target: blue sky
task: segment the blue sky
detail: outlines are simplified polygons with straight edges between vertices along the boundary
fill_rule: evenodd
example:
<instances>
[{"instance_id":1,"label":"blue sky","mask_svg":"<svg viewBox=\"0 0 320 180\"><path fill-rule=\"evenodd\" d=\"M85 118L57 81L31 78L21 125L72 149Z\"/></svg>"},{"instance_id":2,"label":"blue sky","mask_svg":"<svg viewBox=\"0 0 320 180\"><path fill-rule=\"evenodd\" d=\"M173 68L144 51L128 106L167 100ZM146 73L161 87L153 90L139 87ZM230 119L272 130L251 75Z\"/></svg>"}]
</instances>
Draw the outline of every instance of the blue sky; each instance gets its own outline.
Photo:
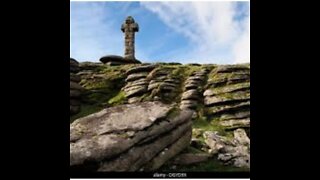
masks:
<instances>
[{"instance_id":1,"label":"blue sky","mask_svg":"<svg viewBox=\"0 0 320 180\"><path fill-rule=\"evenodd\" d=\"M250 31L249 2L183 2L147 2L71 2L70 27L70 56L80 61L99 61L100 57L111 54L118 55L124 55L124 39L122 31L120 29L121 25L127 16L131 15L139 25L140 30L136 35L136 58L144 62L169 62L192 63L208 63L225 64L250 62Z\"/></svg>"}]
</instances>

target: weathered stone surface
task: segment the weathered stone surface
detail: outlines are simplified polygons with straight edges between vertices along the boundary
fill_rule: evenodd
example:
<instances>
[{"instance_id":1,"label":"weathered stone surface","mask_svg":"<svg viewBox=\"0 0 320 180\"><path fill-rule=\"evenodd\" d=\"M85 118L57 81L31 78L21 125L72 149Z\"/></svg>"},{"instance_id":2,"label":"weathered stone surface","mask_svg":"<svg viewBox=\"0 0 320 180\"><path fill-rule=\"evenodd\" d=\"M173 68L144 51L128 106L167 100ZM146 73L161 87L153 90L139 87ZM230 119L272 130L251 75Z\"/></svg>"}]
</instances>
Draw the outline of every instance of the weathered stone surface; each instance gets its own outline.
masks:
<instances>
[{"instance_id":1,"label":"weathered stone surface","mask_svg":"<svg viewBox=\"0 0 320 180\"><path fill-rule=\"evenodd\" d=\"M160 71L157 71L157 69L153 69L155 70L151 71L147 77L147 79L152 80L150 79L155 80L165 80L167 77L168 73Z\"/></svg>"},{"instance_id":2,"label":"weathered stone surface","mask_svg":"<svg viewBox=\"0 0 320 180\"><path fill-rule=\"evenodd\" d=\"M147 127L157 120L166 117L172 107L168 105L164 105L158 102L145 102L147 103L133 104L128 104L106 109L83 118L81 118L72 123L70 127L71 132L70 135L70 141L72 141L72 137L79 131L83 132L81 127L90 126L90 128L86 127L87 131L85 132L88 134L102 134L110 132L110 133L120 131L132 129L141 130ZM141 119L141 116L142 114L146 115ZM127 114L123 114L123 112L127 112ZM146 114L143 113L146 112Z\"/></svg>"},{"instance_id":3,"label":"weathered stone surface","mask_svg":"<svg viewBox=\"0 0 320 180\"><path fill-rule=\"evenodd\" d=\"M182 94L181 99L181 103L180 108L183 109L195 109L198 105L199 104L198 101L202 103L202 94L201 96L202 90L202 84L205 77L205 75L203 71L196 71L191 74L185 82L184 85L184 91Z\"/></svg>"},{"instance_id":4,"label":"weathered stone surface","mask_svg":"<svg viewBox=\"0 0 320 180\"><path fill-rule=\"evenodd\" d=\"M194 100L184 100L182 101L181 102L181 106L186 106L190 108L195 108L198 104L198 102Z\"/></svg>"},{"instance_id":5,"label":"weathered stone surface","mask_svg":"<svg viewBox=\"0 0 320 180\"><path fill-rule=\"evenodd\" d=\"M224 148L226 141L227 140L223 139L223 137L218 135L217 132L207 131L203 133L204 139L205 139L205 143L210 147L210 153L212 154L216 154L223 148Z\"/></svg>"},{"instance_id":6,"label":"weathered stone surface","mask_svg":"<svg viewBox=\"0 0 320 180\"><path fill-rule=\"evenodd\" d=\"M191 110L196 108L196 105L186 104L181 104L180 107L180 109L191 109Z\"/></svg>"},{"instance_id":7,"label":"weathered stone surface","mask_svg":"<svg viewBox=\"0 0 320 180\"><path fill-rule=\"evenodd\" d=\"M204 134L205 141L211 149L209 150L213 154L218 154L218 160L222 161L223 162L227 165L233 165L237 167L243 167L250 168L250 140L243 129L238 129L234 131L234 136L233 140L229 140L221 136L217 135L217 133L215 132L206 131Z\"/></svg>"},{"instance_id":8,"label":"weathered stone surface","mask_svg":"<svg viewBox=\"0 0 320 180\"><path fill-rule=\"evenodd\" d=\"M178 85L170 83L168 83L164 82L160 84L158 88L158 92L159 96L161 93L161 97L163 94L164 96L168 96L168 97L173 95L174 94L179 91Z\"/></svg>"},{"instance_id":9,"label":"weathered stone surface","mask_svg":"<svg viewBox=\"0 0 320 180\"><path fill-rule=\"evenodd\" d=\"M248 127L246 128L250 127L250 119L248 118L244 119L240 119L230 120L221 121L220 124L220 125L224 126L229 129L232 129L241 128L239 127L243 128Z\"/></svg>"},{"instance_id":10,"label":"weathered stone surface","mask_svg":"<svg viewBox=\"0 0 320 180\"><path fill-rule=\"evenodd\" d=\"M106 77L106 75L104 74L94 74L90 77L93 79L105 79Z\"/></svg>"},{"instance_id":11,"label":"weathered stone surface","mask_svg":"<svg viewBox=\"0 0 320 180\"><path fill-rule=\"evenodd\" d=\"M215 74L208 79L207 87L215 88L227 85L236 84L241 83L250 82L250 74L249 72L245 72L239 71L241 72L225 73L219 73Z\"/></svg>"},{"instance_id":12,"label":"weathered stone surface","mask_svg":"<svg viewBox=\"0 0 320 180\"><path fill-rule=\"evenodd\" d=\"M134 67L130 69L125 73L128 75L139 72L149 72L153 70L153 69L157 67L156 65L144 65L140 66Z\"/></svg>"},{"instance_id":13,"label":"weathered stone surface","mask_svg":"<svg viewBox=\"0 0 320 180\"><path fill-rule=\"evenodd\" d=\"M192 89L197 89L199 87L200 83L198 82L193 82L195 81L191 82L187 82L185 85L185 89L187 90Z\"/></svg>"},{"instance_id":14,"label":"weathered stone surface","mask_svg":"<svg viewBox=\"0 0 320 180\"><path fill-rule=\"evenodd\" d=\"M224 120L237 119L246 118L250 117L250 109L242 111L237 111L233 113L222 114L220 117L220 120Z\"/></svg>"},{"instance_id":15,"label":"weathered stone surface","mask_svg":"<svg viewBox=\"0 0 320 180\"><path fill-rule=\"evenodd\" d=\"M182 100L191 100L189 99L198 100L200 97L200 95L198 91L196 90L189 90L185 91L182 95Z\"/></svg>"},{"instance_id":16,"label":"weathered stone surface","mask_svg":"<svg viewBox=\"0 0 320 180\"><path fill-rule=\"evenodd\" d=\"M152 83L150 82L148 86L148 91L152 90L159 87L162 82L156 82Z\"/></svg>"},{"instance_id":17,"label":"weathered stone surface","mask_svg":"<svg viewBox=\"0 0 320 180\"><path fill-rule=\"evenodd\" d=\"M180 109L193 109L197 107L198 103L198 101L194 100L183 100L182 102L181 100Z\"/></svg>"},{"instance_id":18,"label":"weathered stone surface","mask_svg":"<svg viewBox=\"0 0 320 180\"><path fill-rule=\"evenodd\" d=\"M240 74L232 76L227 80L231 81L235 81L236 82L241 80L245 80L249 81L250 77L250 75L244 74Z\"/></svg>"},{"instance_id":19,"label":"weathered stone surface","mask_svg":"<svg viewBox=\"0 0 320 180\"><path fill-rule=\"evenodd\" d=\"M179 89L177 89L178 85L178 84L168 82L164 82L160 84L159 88L163 90L168 90L175 91Z\"/></svg>"},{"instance_id":20,"label":"weathered stone surface","mask_svg":"<svg viewBox=\"0 0 320 180\"><path fill-rule=\"evenodd\" d=\"M210 96L226 93L235 92L233 91L248 90L250 87L250 82L246 82L244 83L234 84L227 86L226 86L219 88L207 89L203 94L203 96Z\"/></svg>"},{"instance_id":21,"label":"weathered stone surface","mask_svg":"<svg viewBox=\"0 0 320 180\"><path fill-rule=\"evenodd\" d=\"M108 56L104 56L100 58L100 61L105 64L106 63L113 61L116 62L123 62L125 61L123 57L122 56L112 55L106 55Z\"/></svg>"},{"instance_id":22,"label":"weathered stone surface","mask_svg":"<svg viewBox=\"0 0 320 180\"><path fill-rule=\"evenodd\" d=\"M220 113L224 112L238 109L249 108L250 106L250 101L242 101L244 102L240 102L224 105L218 105L211 107L206 108L207 114L213 115L212 114Z\"/></svg>"},{"instance_id":23,"label":"weathered stone surface","mask_svg":"<svg viewBox=\"0 0 320 180\"><path fill-rule=\"evenodd\" d=\"M143 93L147 91L147 87L145 86L134 86L136 87L132 87L125 90L125 96L127 97L131 97L137 94L139 94Z\"/></svg>"},{"instance_id":24,"label":"weathered stone surface","mask_svg":"<svg viewBox=\"0 0 320 180\"><path fill-rule=\"evenodd\" d=\"M104 64L111 66L116 66L130 64L137 64L135 62L131 62L121 61L110 61Z\"/></svg>"},{"instance_id":25,"label":"weathered stone surface","mask_svg":"<svg viewBox=\"0 0 320 180\"><path fill-rule=\"evenodd\" d=\"M203 136L202 135L204 131L203 129L198 128L194 128L192 129L193 137L199 138Z\"/></svg>"},{"instance_id":26,"label":"weathered stone surface","mask_svg":"<svg viewBox=\"0 0 320 180\"><path fill-rule=\"evenodd\" d=\"M208 81L214 83L212 84L217 83L215 84L220 83L231 81L242 80L248 80L248 82L250 78L250 74L241 72L237 72L239 73L223 73L219 74L219 73L214 75L213 77L208 80Z\"/></svg>"},{"instance_id":27,"label":"weathered stone surface","mask_svg":"<svg viewBox=\"0 0 320 180\"><path fill-rule=\"evenodd\" d=\"M140 73L132 74L128 76L127 77L125 81L128 82L137 80L142 78L146 78L148 74L149 73L142 72L144 73Z\"/></svg>"},{"instance_id":28,"label":"weathered stone surface","mask_svg":"<svg viewBox=\"0 0 320 180\"><path fill-rule=\"evenodd\" d=\"M140 102L140 98L138 97L132 97L128 99L128 103L133 103Z\"/></svg>"},{"instance_id":29,"label":"weathered stone surface","mask_svg":"<svg viewBox=\"0 0 320 180\"><path fill-rule=\"evenodd\" d=\"M188 165L202 162L207 161L208 161L211 156L212 158L212 155L211 154L203 153L199 153L195 154L191 153L185 153L177 156L172 162L172 164L181 165Z\"/></svg>"},{"instance_id":30,"label":"weathered stone surface","mask_svg":"<svg viewBox=\"0 0 320 180\"><path fill-rule=\"evenodd\" d=\"M191 123L190 121L188 122L183 124L176 128L176 129L165 135L164 135L155 141L149 143L145 143L145 144L141 146L137 146L130 149L128 153L121 155L121 158L117 158L116 160L112 161L105 162L99 169L98 171L118 171L116 172L122 171L120 172L129 171L136 171L140 169L143 165L147 163L159 153L171 144L178 140L181 136L187 132L191 132ZM177 154L179 152L173 152L173 155ZM190 137L189 135L189 139L190 141Z\"/></svg>"},{"instance_id":31,"label":"weathered stone surface","mask_svg":"<svg viewBox=\"0 0 320 180\"><path fill-rule=\"evenodd\" d=\"M161 90L170 91L177 91L177 90L176 86L170 86L167 84L162 83L162 85L161 83L159 87Z\"/></svg>"},{"instance_id":32,"label":"weathered stone surface","mask_svg":"<svg viewBox=\"0 0 320 180\"><path fill-rule=\"evenodd\" d=\"M146 86L148 85L148 81L146 79L142 78L143 79L140 79L133 81L128 82L124 88L123 88L124 90L132 87L139 86Z\"/></svg>"},{"instance_id":33,"label":"weathered stone surface","mask_svg":"<svg viewBox=\"0 0 320 180\"><path fill-rule=\"evenodd\" d=\"M204 104L207 106L213 105L214 104L226 102L236 101L243 100L241 101L250 100L250 92L246 91L240 91L242 92L230 93L222 94L214 96L206 96L204 99Z\"/></svg>"},{"instance_id":34,"label":"weathered stone surface","mask_svg":"<svg viewBox=\"0 0 320 180\"><path fill-rule=\"evenodd\" d=\"M206 77L206 73L198 72L197 72L193 75L191 76L197 77L193 80L201 79L202 82L205 78ZM192 80L194 79L189 79Z\"/></svg>"},{"instance_id":35,"label":"weathered stone surface","mask_svg":"<svg viewBox=\"0 0 320 180\"><path fill-rule=\"evenodd\" d=\"M237 167L245 167L250 168L250 141L245 132L243 129L238 129L234 131L234 135L233 146L230 146L225 148L227 151L218 155L218 159L222 161L226 164L232 164Z\"/></svg>"},{"instance_id":36,"label":"weathered stone surface","mask_svg":"<svg viewBox=\"0 0 320 180\"><path fill-rule=\"evenodd\" d=\"M161 134L168 132L176 133L171 130L175 128L180 124L186 123L191 120L192 112L190 111L175 111L174 116L168 114L174 110L172 106L158 102L142 102L144 103L129 104L108 108L101 111L75 121L70 126L70 166L81 165L88 161L100 162L109 158L114 157L128 150L133 146L151 141L153 139L157 138ZM184 127L182 125L178 127Z\"/></svg>"},{"instance_id":37,"label":"weathered stone surface","mask_svg":"<svg viewBox=\"0 0 320 180\"><path fill-rule=\"evenodd\" d=\"M250 70L247 66L239 65L225 65L223 66L219 66L216 68L216 72L222 73L223 72L232 72L244 70Z\"/></svg>"},{"instance_id":38,"label":"weathered stone surface","mask_svg":"<svg viewBox=\"0 0 320 180\"><path fill-rule=\"evenodd\" d=\"M238 142L239 144L246 145L250 145L250 140L245 131L246 130L240 129L236 129L234 132L234 140Z\"/></svg>"},{"instance_id":39,"label":"weathered stone surface","mask_svg":"<svg viewBox=\"0 0 320 180\"><path fill-rule=\"evenodd\" d=\"M113 55L106 55L108 56L104 56L100 58L100 61L105 64L111 65L115 65L132 64L137 64L141 63L140 61L131 59L130 60L126 59L121 56Z\"/></svg>"},{"instance_id":40,"label":"weathered stone surface","mask_svg":"<svg viewBox=\"0 0 320 180\"><path fill-rule=\"evenodd\" d=\"M122 89L123 91L128 92L143 88L144 89L148 88L147 87L146 84L144 84L140 85L128 86L129 87L126 86Z\"/></svg>"},{"instance_id":41,"label":"weathered stone surface","mask_svg":"<svg viewBox=\"0 0 320 180\"><path fill-rule=\"evenodd\" d=\"M93 75L95 73L93 71L89 70L84 70L76 74L78 75L82 77L82 76L89 77Z\"/></svg>"},{"instance_id":42,"label":"weathered stone surface","mask_svg":"<svg viewBox=\"0 0 320 180\"><path fill-rule=\"evenodd\" d=\"M160 78L152 79L150 82L148 86L148 91L158 88L161 90L164 90L173 91L177 90L178 86L178 85L180 82L180 80L171 78L167 80L165 76L161 76L164 78L158 79Z\"/></svg>"},{"instance_id":43,"label":"weathered stone surface","mask_svg":"<svg viewBox=\"0 0 320 180\"><path fill-rule=\"evenodd\" d=\"M171 87L176 88L177 87L177 83L167 82L164 81L161 85L163 87Z\"/></svg>"},{"instance_id":44,"label":"weathered stone surface","mask_svg":"<svg viewBox=\"0 0 320 180\"><path fill-rule=\"evenodd\" d=\"M175 85L180 83L180 80L179 79L175 79L172 78L164 80L164 83L172 84L176 84Z\"/></svg>"},{"instance_id":45,"label":"weathered stone surface","mask_svg":"<svg viewBox=\"0 0 320 180\"><path fill-rule=\"evenodd\" d=\"M98 68L103 66L103 63L97 62L81 62L83 63L79 63L79 67L81 68L81 71L89 71L87 70L91 71L94 71Z\"/></svg>"},{"instance_id":46,"label":"weathered stone surface","mask_svg":"<svg viewBox=\"0 0 320 180\"><path fill-rule=\"evenodd\" d=\"M203 76L195 75L196 76L192 76L187 79L187 81L203 81L204 77Z\"/></svg>"},{"instance_id":47,"label":"weathered stone surface","mask_svg":"<svg viewBox=\"0 0 320 180\"><path fill-rule=\"evenodd\" d=\"M157 78L150 80L149 84L159 83L163 83L166 78L166 77L163 76L159 79Z\"/></svg>"},{"instance_id":48,"label":"weathered stone surface","mask_svg":"<svg viewBox=\"0 0 320 180\"><path fill-rule=\"evenodd\" d=\"M122 25L121 28L122 32L124 32L125 42L125 53L124 55L125 59L130 59L134 60L135 58L135 32L137 32L139 31L139 27L137 23L136 24L133 18L134 17L128 16L125 21Z\"/></svg>"},{"instance_id":49,"label":"weathered stone surface","mask_svg":"<svg viewBox=\"0 0 320 180\"><path fill-rule=\"evenodd\" d=\"M206 69L202 69L199 71L197 71L192 74L195 75L199 75L204 76L205 75L209 72L211 71Z\"/></svg>"},{"instance_id":50,"label":"weathered stone surface","mask_svg":"<svg viewBox=\"0 0 320 180\"><path fill-rule=\"evenodd\" d=\"M173 157L178 154L183 150L188 147L191 137L191 132L189 129L186 133L175 142L168 147L166 148L162 151L147 164L143 167L144 171L152 171L156 170L162 166L162 165Z\"/></svg>"},{"instance_id":51,"label":"weathered stone surface","mask_svg":"<svg viewBox=\"0 0 320 180\"><path fill-rule=\"evenodd\" d=\"M159 79L159 77L164 76L166 77L169 73L170 74L174 69L175 68L161 67L163 68L158 67L158 68L153 69L148 76L149 79L155 79L155 78Z\"/></svg>"}]
</instances>

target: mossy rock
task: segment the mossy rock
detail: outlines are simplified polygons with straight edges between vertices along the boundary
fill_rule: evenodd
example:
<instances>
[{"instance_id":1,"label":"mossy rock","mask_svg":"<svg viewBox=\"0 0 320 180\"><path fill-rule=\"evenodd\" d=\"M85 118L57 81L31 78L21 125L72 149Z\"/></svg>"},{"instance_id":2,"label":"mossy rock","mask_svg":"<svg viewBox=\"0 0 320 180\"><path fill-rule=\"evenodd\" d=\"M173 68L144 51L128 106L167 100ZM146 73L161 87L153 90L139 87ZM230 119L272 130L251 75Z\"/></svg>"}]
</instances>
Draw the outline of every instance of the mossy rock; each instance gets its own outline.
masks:
<instances>
[{"instance_id":1,"label":"mossy rock","mask_svg":"<svg viewBox=\"0 0 320 180\"><path fill-rule=\"evenodd\" d=\"M126 99L125 94L125 92L124 91L120 91L117 95L110 99L108 102L111 106L119 105L124 103Z\"/></svg>"}]
</instances>

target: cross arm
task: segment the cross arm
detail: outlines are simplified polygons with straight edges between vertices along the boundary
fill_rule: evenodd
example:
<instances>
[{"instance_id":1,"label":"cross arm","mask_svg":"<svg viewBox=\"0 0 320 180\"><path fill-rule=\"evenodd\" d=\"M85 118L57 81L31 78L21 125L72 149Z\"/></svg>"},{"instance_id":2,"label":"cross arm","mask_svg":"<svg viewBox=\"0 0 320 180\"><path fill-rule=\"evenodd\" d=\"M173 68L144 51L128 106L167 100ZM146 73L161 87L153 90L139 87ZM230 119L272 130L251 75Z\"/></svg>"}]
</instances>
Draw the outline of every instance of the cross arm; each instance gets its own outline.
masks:
<instances>
[{"instance_id":1,"label":"cross arm","mask_svg":"<svg viewBox=\"0 0 320 180\"><path fill-rule=\"evenodd\" d=\"M137 23L133 23L132 26L133 31L138 32L139 30L139 25Z\"/></svg>"},{"instance_id":2,"label":"cross arm","mask_svg":"<svg viewBox=\"0 0 320 180\"><path fill-rule=\"evenodd\" d=\"M121 31L124 32L125 32L125 24L122 24L121 27Z\"/></svg>"}]
</instances>

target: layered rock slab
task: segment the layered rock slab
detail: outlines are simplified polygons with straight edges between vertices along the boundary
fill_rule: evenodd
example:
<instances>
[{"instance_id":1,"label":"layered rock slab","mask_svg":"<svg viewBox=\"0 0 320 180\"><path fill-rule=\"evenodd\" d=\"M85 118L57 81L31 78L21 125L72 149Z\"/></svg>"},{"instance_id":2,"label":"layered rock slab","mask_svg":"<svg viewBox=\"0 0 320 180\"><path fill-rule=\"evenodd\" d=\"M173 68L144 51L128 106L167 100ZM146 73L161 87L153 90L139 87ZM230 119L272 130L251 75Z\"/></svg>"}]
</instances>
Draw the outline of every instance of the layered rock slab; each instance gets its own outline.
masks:
<instances>
[{"instance_id":1,"label":"layered rock slab","mask_svg":"<svg viewBox=\"0 0 320 180\"><path fill-rule=\"evenodd\" d=\"M192 112L187 110L179 110L172 105L164 104L160 102L142 102L144 103L127 104L105 109L101 111L75 121L70 126L70 165L73 170L85 169L89 171L138 171L145 165L153 160L164 149L173 145L180 139L185 136L191 137L187 135L191 132L191 120ZM190 138L187 143L183 144L186 148L189 144ZM181 151L170 153L174 156Z\"/></svg>"},{"instance_id":2,"label":"layered rock slab","mask_svg":"<svg viewBox=\"0 0 320 180\"><path fill-rule=\"evenodd\" d=\"M180 108L183 109L191 109L195 110L198 104L202 103L203 96L202 95L202 87L208 71L207 69L203 69L199 71L197 71L195 72L190 75L185 82L184 87L184 91L181 98L181 103Z\"/></svg>"},{"instance_id":3,"label":"layered rock slab","mask_svg":"<svg viewBox=\"0 0 320 180\"><path fill-rule=\"evenodd\" d=\"M223 65L219 66L210 73L206 87L206 89L203 94L204 98L205 114L211 118L222 122L218 123L226 129L250 128L250 67L245 64L240 65Z\"/></svg>"},{"instance_id":4,"label":"layered rock slab","mask_svg":"<svg viewBox=\"0 0 320 180\"><path fill-rule=\"evenodd\" d=\"M135 59L128 59L121 57L123 56L113 55L108 55L101 57L100 60L102 63L112 66L120 65L131 64L140 64L141 62Z\"/></svg>"}]
</instances>

